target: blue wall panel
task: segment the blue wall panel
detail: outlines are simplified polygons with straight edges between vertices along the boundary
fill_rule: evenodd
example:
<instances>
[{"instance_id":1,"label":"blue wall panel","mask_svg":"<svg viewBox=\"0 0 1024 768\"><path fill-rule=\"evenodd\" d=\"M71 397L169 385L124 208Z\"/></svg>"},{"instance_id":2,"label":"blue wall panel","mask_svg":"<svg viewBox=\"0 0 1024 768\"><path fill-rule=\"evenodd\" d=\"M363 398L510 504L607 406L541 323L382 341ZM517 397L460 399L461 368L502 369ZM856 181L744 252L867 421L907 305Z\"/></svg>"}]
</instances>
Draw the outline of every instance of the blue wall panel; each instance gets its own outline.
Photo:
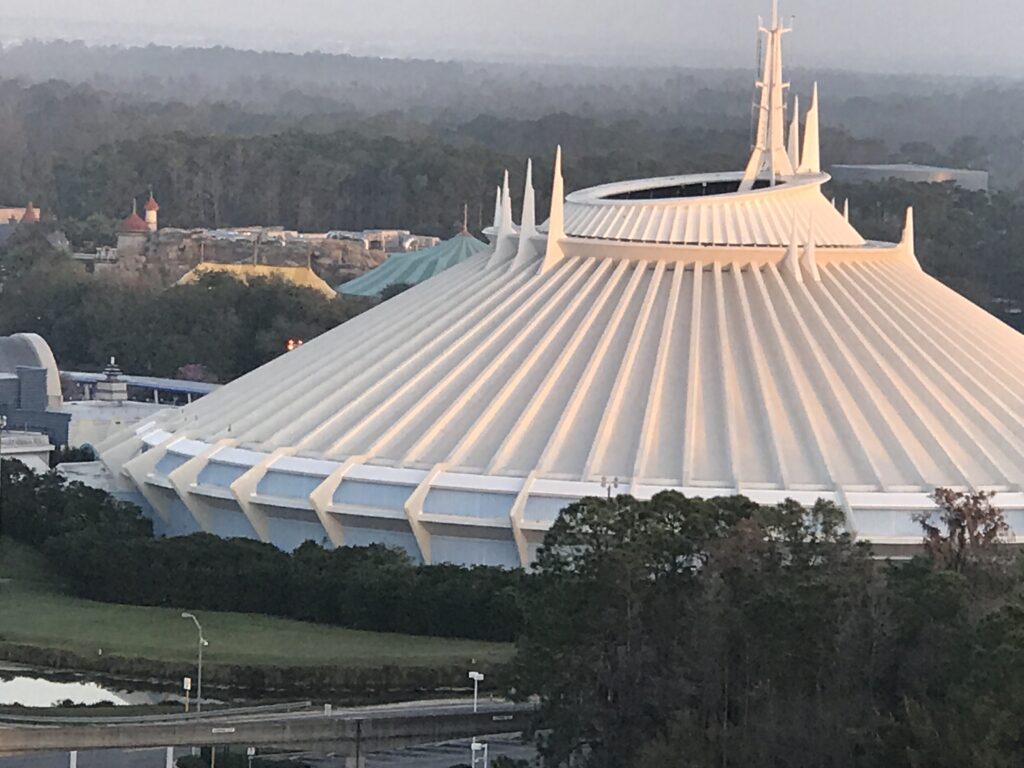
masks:
<instances>
[{"instance_id":1,"label":"blue wall panel","mask_svg":"<svg viewBox=\"0 0 1024 768\"><path fill-rule=\"evenodd\" d=\"M454 536L440 536L435 534L431 538L431 555L434 563L452 563L462 565L470 565L479 564L515 568L521 566L515 544L510 535L507 540L482 539Z\"/></svg>"},{"instance_id":2,"label":"blue wall panel","mask_svg":"<svg viewBox=\"0 0 1024 768\"><path fill-rule=\"evenodd\" d=\"M310 521L304 520L268 517L268 533L272 544L285 551L292 551L308 540L312 541L326 548L331 548L331 544L327 538L319 520Z\"/></svg>"},{"instance_id":3,"label":"blue wall panel","mask_svg":"<svg viewBox=\"0 0 1024 768\"><path fill-rule=\"evenodd\" d=\"M271 471L262 478L257 486L256 494L277 497L307 499L314 489L324 481L322 477Z\"/></svg>"}]
</instances>

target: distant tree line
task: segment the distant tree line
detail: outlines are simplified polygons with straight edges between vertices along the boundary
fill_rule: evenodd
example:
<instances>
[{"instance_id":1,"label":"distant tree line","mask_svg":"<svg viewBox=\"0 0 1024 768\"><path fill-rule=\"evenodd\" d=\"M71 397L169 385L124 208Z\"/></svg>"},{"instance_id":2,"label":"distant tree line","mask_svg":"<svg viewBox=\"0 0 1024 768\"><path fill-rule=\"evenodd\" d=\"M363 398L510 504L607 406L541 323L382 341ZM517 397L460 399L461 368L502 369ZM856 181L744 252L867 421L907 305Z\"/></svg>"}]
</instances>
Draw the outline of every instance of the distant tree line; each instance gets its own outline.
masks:
<instances>
[{"instance_id":1,"label":"distant tree line","mask_svg":"<svg viewBox=\"0 0 1024 768\"><path fill-rule=\"evenodd\" d=\"M103 602L255 613L366 630L499 641L513 640L521 625L517 589L523 573L488 567L426 566L414 564L403 551L382 546L325 548L309 541L291 554L250 539L224 539L204 533L175 538L154 538L152 524L135 506L78 483L68 483L55 473L37 475L15 460L2 461L2 534L41 550L69 591L76 596Z\"/></svg>"},{"instance_id":2,"label":"distant tree line","mask_svg":"<svg viewBox=\"0 0 1024 768\"><path fill-rule=\"evenodd\" d=\"M23 204L29 198L64 221L127 215L132 197L143 197L152 183L163 206L161 220L172 226L233 226L273 224L310 229L400 227L446 236L465 201L471 205L471 226L488 222L493 188L507 166L520 178L527 155L538 161L538 185L546 195L548 164L555 144L564 144L568 188L633 177L742 167L749 149L750 73L687 73L651 70L562 72L557 77L576 78L593 98L570 99L564 88L544 106L538 106L537 85L558 69L545 68L520 96L501 92L496 82L475 81L456 109L441 108L401 62L362 62L358 67L368 86L380 86L365 74L377 67L423 94L433 107L418 109L396 97L397 87L384 96L390 107L359 95L361 86L350 80L331 81L347 93L326 99L315 94L314 78L294 84L269 105L258 96L271 92L271 80L198 97L207 82L223 75L207 59L231 60L236 52L191 52L206 67L207 79L196 76L183 85L192 98L166 93L149 80L123 91L111 77L93 85L51 81L30 84L0 79L0 205ZM999 189L1014 190L1024 178L1017 124L1004 114L976 128L932 119L934 101L948 102L930 91L916 103L903 98L899 110L882 108L892 95L850 98L851 108L831 94L826 111L823 156L827 162L943 162L991 169ZM447 64L418 74L433 80L453 73ZM961 97L1006 105L995 92ZM161 65L190 58L184 50L158 59ZM308 65L314 58L290 57Z\"/></svg>"},{"instance_id":3,"label":"distant tree line","mask_svg":"<svg viewBox=\"0 0 1024 768\"><path fill-rule=\"evenodd\" d=\"M146 125L181 123L192 107L217 129L242 133L269 132L299 121L319 126L343 116L374 117L401 113L420 122L467 122L478 115L533 119L558 112L601 118L635 116L648 123L669 123L673 128L741 126L749 119L755 60L745 67L631 66L615 59L602 66L522 60L497 63L417 60L309 52L301 55L225 48L87 46L80 42L27 42L0 48L0 71L18 85L40 89L24 115L38 110L45 93L79 102L96 102L96 112L116 112L124 131L143 132L126 113L126 105L144 104L151 115ZM990 152L998 143L1009 149L1024 120L1024 86L1019 79L863 73L798 67L788 54L786 76L794 82L794 92L807 95L813 81L821 81L825 125L846 127L858 136L881 138L895 146L925 141L960 163L978 159L955 145L961 136L982 136ZM74 133L85 135L96 119L92 114Z\"/></svg>"}]
</instances>

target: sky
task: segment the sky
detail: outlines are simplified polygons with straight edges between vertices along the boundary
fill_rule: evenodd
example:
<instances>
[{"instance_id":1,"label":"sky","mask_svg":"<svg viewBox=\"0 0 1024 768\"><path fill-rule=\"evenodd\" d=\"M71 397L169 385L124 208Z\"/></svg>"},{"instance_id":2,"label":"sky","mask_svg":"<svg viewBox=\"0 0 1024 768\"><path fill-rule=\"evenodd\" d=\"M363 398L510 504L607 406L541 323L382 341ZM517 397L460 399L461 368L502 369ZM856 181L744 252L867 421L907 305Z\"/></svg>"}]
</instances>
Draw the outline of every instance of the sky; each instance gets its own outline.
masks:
<instances>
[{"instance_id":1,"label":"sky","mask_svg":"<svg viewBox=\"0 0 1024 768\"><path fill-rule=\"evenodd\" d=\"M0 41L9 42L32 37L43 39L82 39L92 43L220 45L264 50L345 52L366 55L498 61L552 61L668 65L751 66L756 16L769 13L769 0L359 0L149 0L143 3L120 0L0 0ZM967 4L950 0L781 0L782 16L793 17L796 31L789 41L787 60L791 66L908 73L1024 75L1020 30L1024 29L1024 0L975 0Z\"/></svg>"}]
</instances>

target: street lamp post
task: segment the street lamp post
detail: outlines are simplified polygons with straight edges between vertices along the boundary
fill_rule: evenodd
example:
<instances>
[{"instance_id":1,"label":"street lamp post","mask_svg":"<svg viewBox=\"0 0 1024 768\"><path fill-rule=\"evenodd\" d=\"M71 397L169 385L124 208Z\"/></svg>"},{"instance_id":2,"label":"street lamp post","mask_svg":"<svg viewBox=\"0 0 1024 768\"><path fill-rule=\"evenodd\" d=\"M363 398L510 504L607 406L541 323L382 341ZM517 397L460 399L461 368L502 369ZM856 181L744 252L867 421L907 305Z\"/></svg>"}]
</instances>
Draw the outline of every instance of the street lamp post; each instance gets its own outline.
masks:
<instances>
[{"instance_id":1,"label":"street lamp post","mask_svg":"<svg viewBox=\"0 0 1024 768\"><path fill-rule=\"evenodd\" d=\"M484 675L476 671L469 671L468 676L473 682L473 688L474 692L473 697L473 711L475 714L478 710L478 687L480 682L484 680Z\"/></svg>"},{"instance_id":2,"label":"street lamp post","mask_svg":"<svg viewBox=\"0 0 1024 768\"><path fill-rule=\"evenodd\" d=\"M6 428L7 422L6 416L0 415L0 537L2 537L2 523L3 515L2 517L3 489L3 477L2 470L3 452L2 448L3 430Z\"/></svg>"},{"instance_id":3,"label":"street lamp post","mask_svg":"<svg viewBox=\"0 0 1024 768\"><path fill-rule=\"evenodd\" d=\"M201 712L202 702L202 670L203 648L209 644L203 636L202 628L195 615L189 612L182 612L181 617L190 619L194 622L198 632L198 657L196 707L197 714Z\"/></svg>"}]
</instances>

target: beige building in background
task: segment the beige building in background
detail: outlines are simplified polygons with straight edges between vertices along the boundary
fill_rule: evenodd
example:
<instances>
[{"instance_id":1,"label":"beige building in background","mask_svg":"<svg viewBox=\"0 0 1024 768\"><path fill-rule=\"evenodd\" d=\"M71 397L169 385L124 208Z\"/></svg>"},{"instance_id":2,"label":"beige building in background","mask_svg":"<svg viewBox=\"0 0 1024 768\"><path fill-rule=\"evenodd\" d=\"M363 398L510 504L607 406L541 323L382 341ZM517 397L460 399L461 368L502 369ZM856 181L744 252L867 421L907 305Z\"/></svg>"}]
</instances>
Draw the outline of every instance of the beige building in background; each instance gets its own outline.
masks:
<instances>
[{"instance_id":1,"label":"beige building in background","mask_svg":"<svg viewBox=\"0 0 1024 768\"><path fill-rule=\"evenodd\" d=\"M297 286L312 289L331 300L338 294L308 266L280 266L264 264L202 262L186 274L178 282L179 286L194 283L207 274L227 274L244 283L253 278L279 279Z\"/></svg>"}]
</instances>

